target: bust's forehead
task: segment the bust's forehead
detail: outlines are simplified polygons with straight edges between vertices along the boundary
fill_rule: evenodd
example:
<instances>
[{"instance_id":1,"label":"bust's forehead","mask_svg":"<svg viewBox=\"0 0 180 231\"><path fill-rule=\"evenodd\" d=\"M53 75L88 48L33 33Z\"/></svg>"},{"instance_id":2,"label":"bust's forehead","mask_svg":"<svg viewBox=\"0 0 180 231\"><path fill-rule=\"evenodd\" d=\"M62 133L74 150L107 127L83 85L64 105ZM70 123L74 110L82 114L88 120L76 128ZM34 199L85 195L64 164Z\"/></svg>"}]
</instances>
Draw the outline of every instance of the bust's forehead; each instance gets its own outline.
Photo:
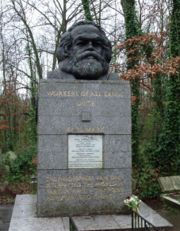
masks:
<instances>
[{"instance_id":1,"label":"bust's forehead","mask_svg":"<svg viewBox=\"0 0 180 231\"><path fill-rule=\"evenodd\" d=\"M86 36L90 35L95 34L100 37L102 37L102 33L100 32L98 28L92 25L80 25L76 27L71 31L71 33L72 37L76 37L82 35L88 35Z\"/></svg>"}]
</instances>

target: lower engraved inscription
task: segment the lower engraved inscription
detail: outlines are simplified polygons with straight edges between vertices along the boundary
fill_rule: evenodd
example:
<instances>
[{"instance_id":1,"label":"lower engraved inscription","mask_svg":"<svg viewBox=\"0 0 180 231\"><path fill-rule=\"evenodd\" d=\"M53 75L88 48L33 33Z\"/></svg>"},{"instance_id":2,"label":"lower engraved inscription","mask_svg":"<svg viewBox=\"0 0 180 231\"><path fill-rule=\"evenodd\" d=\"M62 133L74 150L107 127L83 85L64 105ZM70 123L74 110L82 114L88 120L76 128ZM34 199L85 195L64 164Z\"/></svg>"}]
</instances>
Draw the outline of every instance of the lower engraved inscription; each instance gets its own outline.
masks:
<instances>
[{"instance_id":1,"label":"lower engraved inscription","mask_svg":"<svg viewBox=\"0 0 180 231\"><path fill-rule=\"evenodd\" d=\"M123 185L122 178L118 176L58 176L56 177L52 176L46 178L46 187L47 199L51 201L63 202L68 201L72 201L79 200L77 201L92 200L110 200L115 196L119 195L122 191L122 187Z\"/></svg>"}]
</instances>

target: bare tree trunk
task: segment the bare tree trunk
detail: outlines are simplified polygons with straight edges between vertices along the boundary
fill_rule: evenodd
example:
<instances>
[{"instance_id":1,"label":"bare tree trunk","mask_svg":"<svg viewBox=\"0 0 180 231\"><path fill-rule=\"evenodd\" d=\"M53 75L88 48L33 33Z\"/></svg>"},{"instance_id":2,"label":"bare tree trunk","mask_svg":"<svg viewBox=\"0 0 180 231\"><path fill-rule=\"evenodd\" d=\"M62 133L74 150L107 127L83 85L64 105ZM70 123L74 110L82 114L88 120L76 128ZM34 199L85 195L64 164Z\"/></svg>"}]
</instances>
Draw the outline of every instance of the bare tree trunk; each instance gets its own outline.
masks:
<instances>
[{"instance_id":1,"label":"bare tree trunk","mask_svg":"<svg viewBox=\"0 0 180 231\"><path fill-rule=\"evenodd\" d=\"M34 52L36 64L38 76L39 76L39 79L42 79L43 78L42 73L42 67L40 61L40 59L37 46L35 41L34 36L30 27L28 24L26 17L26 15L24 11L23 5L21 1L22 0L14 1L16 0L11 0L11 1L13 5L14 10L19 17L23 23L28 33L31 40L32 47ZM20 11L17 7L17 3L20 8Z\"/></svg>"}]
</instances>

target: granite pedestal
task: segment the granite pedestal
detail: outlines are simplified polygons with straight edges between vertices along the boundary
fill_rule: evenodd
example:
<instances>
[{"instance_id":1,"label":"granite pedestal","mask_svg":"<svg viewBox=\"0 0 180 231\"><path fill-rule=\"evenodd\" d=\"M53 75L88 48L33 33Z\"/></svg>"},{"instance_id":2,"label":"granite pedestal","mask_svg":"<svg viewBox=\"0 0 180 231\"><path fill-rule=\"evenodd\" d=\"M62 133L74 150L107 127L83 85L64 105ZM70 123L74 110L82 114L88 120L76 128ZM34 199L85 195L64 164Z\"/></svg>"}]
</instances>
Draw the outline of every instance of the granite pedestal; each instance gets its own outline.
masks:
<instances>
[{"instance_id":1,"label":"granite pedestal","mask_svg":"<svg viewBox=\"0 0 180 231\"><path fill-rule=\"evenodd\" d=\"M42 80L40 83L39 98L38 121L38 137L39 141L38 160L38 197L37 206L38 216L63 216L101 214L116 214L125 212L123 201L127 196L131 195L131 125L130 86L128 81L118 80L119 81L101 80L92 81L80 80L52 80Z\"/></svg>"}]
</instances>

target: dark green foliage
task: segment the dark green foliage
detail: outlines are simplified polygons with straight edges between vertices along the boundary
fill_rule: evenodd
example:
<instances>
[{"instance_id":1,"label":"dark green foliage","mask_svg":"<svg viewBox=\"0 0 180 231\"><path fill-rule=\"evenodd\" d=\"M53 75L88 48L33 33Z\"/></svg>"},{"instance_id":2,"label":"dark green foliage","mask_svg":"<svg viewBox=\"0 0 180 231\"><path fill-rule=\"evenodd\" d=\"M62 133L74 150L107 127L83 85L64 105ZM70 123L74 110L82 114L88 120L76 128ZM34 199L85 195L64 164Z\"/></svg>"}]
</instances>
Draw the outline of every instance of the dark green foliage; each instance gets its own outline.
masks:
<instances>
[{"instance_id":1,"label":"dark green foliage","mask_svg":"<svg viewBox=\"0 0 180 231\"><path fill-rule=\"evenodd\" d=\"M82 3L84 11L85 19L89 21L93 21L90 10L90 4L89 0L82 0Z\"/></svg>"},{"instance_id":2,"label":"dark green foliage","mask_svg":"<svg viewBox=\"0 0 180 231\"><path fill-rule=\"evenodd\" d=\"M135 8L135 1L133 0L121 0L121 2L123 9L125 19L126 35L126 39L132 38L134 36L141 34L141 29L137 19Z\"/></svg>"},{"instance_id":3,"label":"dark green foliage","mask_svg":"<svg viewBox=\"0 0 180 231\"><path fill-rule=\"evenodd\" d=\"M35 158L37 153L36 146L31 146L26 149L21 151L21 153L18 153L17 158L13 161L9 163L9 173L7 177L8 181L10 182L14 182L16 181L21 182L26 181L30 179L32 175L34 175L36 171L36 166L34 162L34 158Z\"/></svg>"},{"instance_id":4,"label":"dark green foliage","mask_svg":"<svg viewBox=\"0 0 180 231\"><path fill-rule=\"evenodd\" d=\"M132 146L133 158L134 162L138 162L139 156L139 137L140 133L139 128L140 130L139 119L139 105L140 101L139 96L140 98L139 87L139 80L136 79L131 81L131 89L132 95L136 97L134 104L132 104Z\"/></svg>"},{"instance_id":5,"label":"dark green foliage","mask_svg":"<svg viewBox=\"0 0 180 231\"><path fill-rule=\"evenodd\" d=\"M165 77L159 74L157 74L155 78L152 82L153 86L153 95L152 99L154 102L154 110L155 114L154 117L156 117L157 112L159 115L158 120L158 124L159 122L161 127L162 120L164 116L164 105L163 100L165 95L164 95L165 93L163 89L164 85L162 79L163 78Z\"/></svg>"},{"instance_id":6,"label":"dark green foliage","mask_svg":"<svg viewBox=\"0 0 180 231\"><path fill-rule=\"evenodd\" d=\"M173 57L178 56L180 55L180 42L179 44L180 38L180 0L171 0L172 6L171 20L170 25L170 44L171 54Z\"/></svg>"},{"instance_id":7,"label":"dark green foliage","mask_svg":"<svg viewBox=\"0 0 180 231\"><path fill-rule=\"evenodd\" d=\"M136 172L135 176L137 184L136 184L138 192L142 197L155 197L159 195L160 191L158 183L158 176L176 175L180 174L180 141L179 137L180 131L180 99L179 95L180 89L180 73L178 72L173 73L168 76L157 73L152 80L152 97L148 99L151 104L148 111L144 114L140 111L139 124L137 122L137 137L140 141L137 148L138 158L135 159L134 165L136 168ZM170 51L169 49L170 56L169 58L180 56L180 1L175 0L172 2L171 22L170 24L169 43ZM152 49L149 49L149 57L151 57ZM155 64L150 62L151 65Z\"/></svg>"},{"instance_id":8,"label":"dark green foliage","mask_svg":"<svg viewBox=\"0 0 180 231\"><path fill-rule=\"evenodd\" d=\"M134 96L136 100L135 100L133 105L132 106L132 149L134 160L136 163L138 161L138 157L139 137L139 105L140 101L139 99L140 95L139 88L140 83L139 79L133 79L135 80L131 80L131 88L132 96ZM129 39L133 37L142 34L141 29L136 16L135 5L135 1L133 0L121 0L121 2L123 9L125 19L126 39ZM135 47L131 46L127 46L126 50L127 54L127 68L129 69L133 68L139 63L138 56L138 51L132 52L131 50Z\"/></svg>"},{"instance_id":9,"label":"dark green foliage","mask_svg":"<svg viewBox=\"0 0 180 231\"><path fill-rule=\"evenodd\" d=\"M180 99L179 95L180 89L180 74L178 71L176 74L172 74L166 81L166 85L165 106L164 115L163 128L159 136L158 142L158 146L153 156L154 165L159 166L161 171L162 175L180 174L180 141L179 137L180 131ZM172 9L170 29L170 49L171 57L175 57L180 55L180 0L172 0Z\"/></svg>"},{"instance_id":10,"label":"dark green foliage","mask_svg":"<svg viewBox=\"0 0 180 231\"><path fill-rule=\"evenodd\" d=\"M144 165L146 166L142 168L140 172L138 169L139 172L137 176L136 175L137 180L136 187L136 193L142 198L153 198L158 197L160 193L160 189L158 181L159 174L159 170L157 169L153 169L149 166Z\"/></svg>"}]
</instances>

